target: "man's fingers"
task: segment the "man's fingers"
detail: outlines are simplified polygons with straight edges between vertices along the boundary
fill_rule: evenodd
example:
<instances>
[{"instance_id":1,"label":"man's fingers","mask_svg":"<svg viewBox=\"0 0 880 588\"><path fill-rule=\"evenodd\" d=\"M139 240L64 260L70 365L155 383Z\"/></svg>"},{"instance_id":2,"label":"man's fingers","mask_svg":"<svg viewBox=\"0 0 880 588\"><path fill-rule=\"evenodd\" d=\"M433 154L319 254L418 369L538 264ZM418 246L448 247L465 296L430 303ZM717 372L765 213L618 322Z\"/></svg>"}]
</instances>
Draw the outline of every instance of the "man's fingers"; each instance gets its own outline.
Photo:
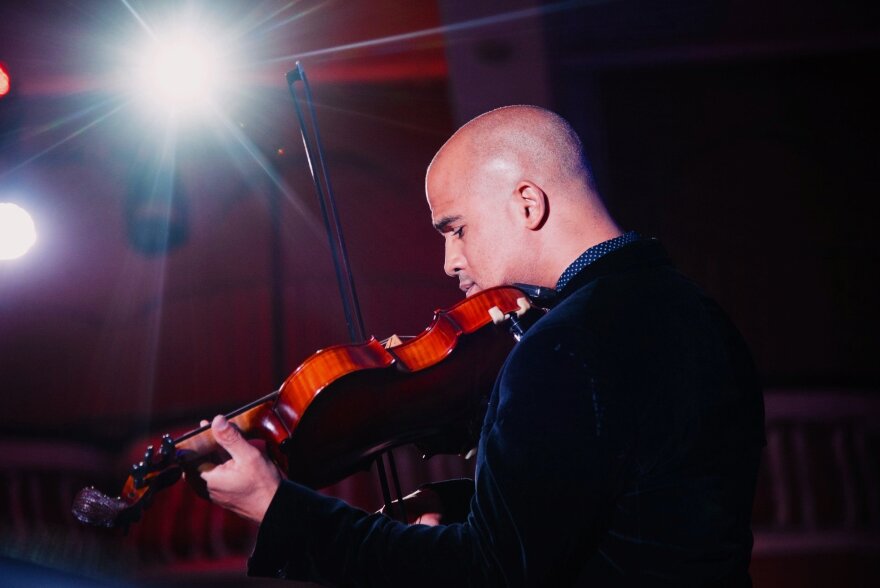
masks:
<instances>
[{"instance_id":1,"label":"man's fingers","mask_svg":"<svg viewBox=\"0 0 880 588\"><path fill-rule=\"evenodd\" d=\"M234 460L238 460L251 457L258 450L251 445L247 440L243 438L240 432L233 426L221 415L217 415L213 420L211 424L213 435L221 447L227 451Z\"/></svg>"},{"instance_id":2,"label":"man's fingers","mask_svg":"<svg viewBox=\"0 0 880 588\"><path fill-rule=\"evenodd\" d=\"M213 464L206 462L200 465L198 469L209 497L212 501L242 516L259 523L262 519L277 490L281 477L279 470L242 436L239 430L222 416L216 416L211 424L212 432L220 448L233 458L209 470Z\"/></svg>"}]
</instances>

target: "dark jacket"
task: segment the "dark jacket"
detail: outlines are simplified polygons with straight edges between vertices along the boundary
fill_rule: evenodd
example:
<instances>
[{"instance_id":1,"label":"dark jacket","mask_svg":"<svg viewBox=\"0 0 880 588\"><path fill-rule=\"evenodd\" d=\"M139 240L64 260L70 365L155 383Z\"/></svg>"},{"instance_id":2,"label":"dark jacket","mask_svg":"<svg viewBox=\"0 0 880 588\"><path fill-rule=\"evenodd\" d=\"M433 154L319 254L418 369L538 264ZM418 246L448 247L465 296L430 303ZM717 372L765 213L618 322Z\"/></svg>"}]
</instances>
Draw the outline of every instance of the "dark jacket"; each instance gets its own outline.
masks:
<instances>
[{"instance_id":1,"label":"dark jacket","mask_svg":"<svg viewBox=\"0 0 880 588\"><path fill-rule=\"evenodd\" d=\"M622 586L747 586L752 539L749 524L758 461L763 443L763 401L751 361L740 336L716 304L673 268L658 242L644 239L607 254L580 272L560 294L561 301L532 327L508 357L491 396L480 440L474 492L466 522L435 527L409 526L359 510L291 482L282 483L261 526L248 573L347 585L384 586Z\"/></svg>"}]
</instances>

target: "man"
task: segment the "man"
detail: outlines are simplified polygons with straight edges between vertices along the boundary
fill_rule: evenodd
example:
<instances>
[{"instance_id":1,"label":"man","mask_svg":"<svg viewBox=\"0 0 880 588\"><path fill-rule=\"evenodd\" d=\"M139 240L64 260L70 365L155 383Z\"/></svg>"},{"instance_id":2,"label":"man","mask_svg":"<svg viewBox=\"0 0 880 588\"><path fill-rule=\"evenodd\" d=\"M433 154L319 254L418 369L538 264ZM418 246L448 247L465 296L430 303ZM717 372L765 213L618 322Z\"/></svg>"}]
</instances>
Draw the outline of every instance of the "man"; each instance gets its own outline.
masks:
<instances>
[{"instance_id":1,"label":"man","mask_svg":"<svg viewBox=\"0 0 880 588\"><path fill-rule=\"evenodd\" d=\"M479 443L475 485L466 520L448 525L406 525L377 514L368 514L279 477L278 470L219 416L212 423L215 436L233 458L204 476L213 500L261 524L249 572L333 584L383 586L619 586L747 586L751 541L749 523L757 466L763 441L763 404L749 356L738 334L714 303L673 269L659 243L618 229L595 190L577 136L562 118L538 107L516 106L494 110L467 123L439 151L427 172L426 187L433 223L446 242L445 270L468 296L496 285L522 283L557 288L556 305L527 332L507 359L493 390Z\"/></svg>"}]
</instances>

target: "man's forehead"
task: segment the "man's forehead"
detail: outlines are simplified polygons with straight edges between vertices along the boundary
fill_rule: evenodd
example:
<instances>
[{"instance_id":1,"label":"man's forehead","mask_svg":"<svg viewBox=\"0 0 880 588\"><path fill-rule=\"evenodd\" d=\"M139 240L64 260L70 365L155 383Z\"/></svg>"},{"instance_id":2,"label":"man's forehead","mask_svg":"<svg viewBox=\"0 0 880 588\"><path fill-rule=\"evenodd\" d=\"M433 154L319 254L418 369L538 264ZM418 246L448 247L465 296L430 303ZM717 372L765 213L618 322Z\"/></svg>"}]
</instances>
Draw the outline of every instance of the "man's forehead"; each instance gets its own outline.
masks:
<instances>
[{"instance_id":1,"label":"man's forehead","mask_svg":"<svg viewBox=\"0 0 880 588\"><path fill-rule=\"evenodd\" d=\"M454 137L439 152L428 171L426 179L426 195L432 218L432 223L436 229L442 232L452 224L462 221L469 206L470 193L472 190L473 160L466 142L459 137Z\"/></svg>"},{"instance_id":2,"label":"man's forehead","mask_svg":"<svg viewBox=\"0 0 880 588\"><path fill-rule=\"evenodd\" d=\"M457 197L457 191L453 189L447 184L442 186L435 183L428 189L427 199L431 214L432 224L439 231L443 232L448 226L454 222L460 221L464 212L461 205L461 199Z\"/></svg>"},{"instance_id":3,"label":"man's forehead","mask_svg":"<svg viewBox=\"0 0 880 588\"><path fill-rule=\"evenodd\" d=\"M461 184L462 177L456 174L443 160L439 160L429 169L426 181L426 196L433 217L449 214L449 209L456 206L456 196L461 190Z\"/></svg>"},{"instance_id":4,"label":"man's forehead","mask_svg":"<svg viewBox=\"0 0 880 588\"><path fill-rule=\"evenodd\" d=\"M456 157L455 154L446 148L440 151L432 162L427 172L426 180L426 184L429 188L434 185L440 185L449 183L457 173L461 173L461 167L460 158Z\"/></svg>"}]
</instances>

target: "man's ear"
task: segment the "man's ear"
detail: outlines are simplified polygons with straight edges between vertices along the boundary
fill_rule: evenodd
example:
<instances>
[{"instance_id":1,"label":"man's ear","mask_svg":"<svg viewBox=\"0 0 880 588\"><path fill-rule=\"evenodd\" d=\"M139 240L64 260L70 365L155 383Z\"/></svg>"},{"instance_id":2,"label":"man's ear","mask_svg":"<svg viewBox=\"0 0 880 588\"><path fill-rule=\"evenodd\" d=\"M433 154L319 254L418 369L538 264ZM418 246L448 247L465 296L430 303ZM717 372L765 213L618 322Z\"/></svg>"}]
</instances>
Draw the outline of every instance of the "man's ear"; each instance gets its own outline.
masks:
<instances>
[{"instance_id":1,"label":"man's ear","mask_svg":"<svg viewBox=\"0 0 880 588\"><path fill-rule=\"evenodd\" d=\"M514 192L515 204L519 216L523 222L525 227L531 230L538 230L543 226L547 219L549 212L549 202L546 194L538 185L526 180L518 182Z\"/></svg>"}]
</instances>

